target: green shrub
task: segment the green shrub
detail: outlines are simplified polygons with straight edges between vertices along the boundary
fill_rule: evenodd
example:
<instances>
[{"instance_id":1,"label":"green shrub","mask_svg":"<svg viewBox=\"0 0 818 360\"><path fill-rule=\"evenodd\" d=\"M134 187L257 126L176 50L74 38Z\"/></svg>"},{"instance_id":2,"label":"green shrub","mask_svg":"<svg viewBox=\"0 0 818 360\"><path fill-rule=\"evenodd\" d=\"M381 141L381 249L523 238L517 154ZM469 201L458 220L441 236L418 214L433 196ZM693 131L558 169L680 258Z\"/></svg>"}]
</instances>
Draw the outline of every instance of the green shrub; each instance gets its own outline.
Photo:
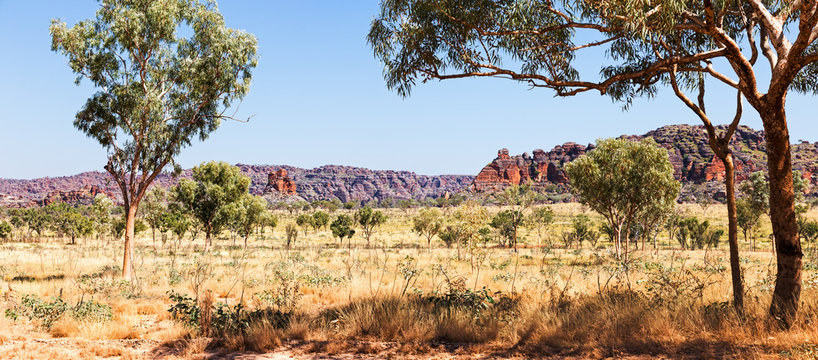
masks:
<instances>
[{"instance_id":1,"label":"green shrub","mask_svg":"<svg viewBox=\"0 0 818 360\"><path fill-rule=\"evenodd\" d=\"M101 304L93 300L81 301L75 307L59 297L55 297L48 301L43 300L32 294L25 294L19 303L5 310L5 316L15 321L21 317L24 317L30 320L38 320L43 328L49 329L58 320L65 315L69 315L78 320L86 320L98 322L110 321L112 318L112 313L111 308L107 305Z\"/></svg>"}]
</instances>

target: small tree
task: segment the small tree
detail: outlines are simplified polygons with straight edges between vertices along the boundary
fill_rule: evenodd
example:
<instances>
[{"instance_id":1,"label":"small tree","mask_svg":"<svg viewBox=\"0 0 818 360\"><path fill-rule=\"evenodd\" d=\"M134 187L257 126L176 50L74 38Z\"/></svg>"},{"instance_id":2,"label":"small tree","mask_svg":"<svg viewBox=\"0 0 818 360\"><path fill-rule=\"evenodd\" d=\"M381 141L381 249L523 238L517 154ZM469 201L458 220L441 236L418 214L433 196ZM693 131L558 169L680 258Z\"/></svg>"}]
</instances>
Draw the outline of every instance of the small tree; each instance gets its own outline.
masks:
<instances>
[{"instance_id":1,"label":"small tree","mask_svg":"<svg viewBox=\"0 0 818 360\"><path fill-rule=\"evenodd\" d=\"M162 218L162 225L167 229L175 236L177 240L181 240L184 235L190 230L193 225L193 222L189 215L177 206L171 206L169 211Z\"/></svg>"},{"instance_id":2,"label":"small tree","mask_svg":"<svg viewBox=\"0 0 818 360\"><path fill-rule=\"evenodd\" d=\"M266 209L267 201L263 198L259 196L254 196L247 193L242 196L239 200L227 207L233 208L227 212L233 214L232 225L237 233L244 239L244 247L246 250L248 238L256 227L263 224L267 221L268 214Z\"/></svg>"},{"instance_id":3,"label":"small tree","mask_svg":"<svg viewBox=\"0 0 818 360\"><path fill-rule=\"evenodd\" d=\"M43 210L48 213L51 220L51 229L61 235L67 235L70 239L72 245L77 243L75 238L90 235L93 231L93 224L89 218L80 213L80 210L65 203L53 203L46 206Z\"/></svg>"},{"instance_id":4,"label":"small tree","mask_svg":"<svg viewBox=\"0 0 818 360\"><path fill-rule=\"evenodd\" d=\"M565 167L574 193L579 197L580 201L603 216L611 227L617 259L622 255L622 239L628 239L630 225L636 221L636 216L649 209L674 202L679 192L680 184L673 178L673 168L668 159L668 153L665 149L658 147L652 139L647 139L637 142L624 139L607 139L598 141L597 148L569 163ZM629 246L625 243L624 256L627 261Z\"/></svg>"},{"instance_id":5,"label":"small tree","mask_svg":"<svg viewBox=\"0 0 818 360\"><path fill-rule=\"evenodd\" d=\"M475 247L481 240L482 236L480 232L488 220L488 214L484 207L474 200L469 200L464 202L456 208L450 220L452 226L447 226L447 231L451 234L455 234L455 243L457 246L457 256L459 260L461 255L460 251L462 246L466 247L470 254L474 254ZM443 233L439 235L442 239Z\"/></svg>"},{"instance_id":6,"label":"small tree","mask_svg":"<svg viewBox=\"0 0 818 360\"><path fill-rule=\"evenodd\" d=\"M51 222L50 215L42 208L31 208L23 210L22 219L28 229L26 236L27 238L31 238L32 233L36 233L38 237L43 235L44 232L48 227Z\"/></svg>"},{"instance_id":7,"label":"small tree","mask_svg":"<svg viewBox=\"0 0 818 360\"><path fill-rule=\"evenodd\" d=\"M312 225L316 231L320 229L325 229L329 224L330 215L325 212L321 211L317 211L312 214L313 221L312 219Z\"/></svg>"},{"instance_id":8,"label":"small tree","mask_svg":"<svg viewBox=\"0 0 818 360\"><path fill-rule=\"evenodd\" d=\"M291 245L294 245L298 235L298 231L297 227L293 224L289 223L285 225L286 242L286 246L288 249Z\"/></svg>"},{"instance_id":9,"label":"small tree","mask_svg":"<svg viewBox=\"0 0 818 360\"><path fill-rule=\"evenodd\" d=\"M142 217L147 225L151 228L152 238L155 245L156 239L156 231L160 226L160 220L163 214L168 213L167 202L168 202L167 193L164 189L158 186L155 186L146 194L143 200L144 203L141 209Z\"/></svg>"},{"instance_id":10,"label":"small tree","mask_svg":"<svg viewBox=\"0 0 818 360\"><path fill-rule=\"evenodd\" d=\"M412 199L403 199L398 201L397 206L405 213L403 214L408 214L410 210L416 206L417 206L417 201L416 201Z\"/></svg>"},{"instance_id":11,"label":"small tree","mask_svg":"<svg viewBox=\"0 0 818 360\"><path fill-rule=\"evenodd\" d=\"M11 224L7 221L0 221L0 239L7 240L11 237L13 228Z\"/></svg>"},{"instance_id":12,"label":"small tree","mask_svg":"<svg viewBox=\"0 0 818 360\"><path fill-rule=\"evenodd\" d=\"M421 209L417 216L413 217L413 231L419 235L426 238L428 247L431 248L431 239L440 232L443 225L441 214L438 209L424 208L426 209Z\"/></svg>"},{"instance_id":13,"label":"small tree","mask_svg":"<svg viewBox=\"0 0 818 360\"><path fill-rule=\"evenodd\" d=\"M531 214L527 218L526 224L536 229L538 235L538 239L541 244L543 232L554 222L554 213L552 209L548 207L544 206L542 207L534 208Z\"/></svg>"},{"instance_id":14,"label":"small tree","mask_svg":"<svg viewBox=\"0 0 818 360\"><path fill-rule=\"evenodd\" d=\"M814 250L814 246L817 239L818 241L818 223L814 220L805 220L799 227L799 231L800 235L807 243L812 245L812 249Z\"/></svg>"},{"instance_id":15,"label":"small tree","mask_svg":"<svg viewBox=\"0 0 818 360\"><path fill-rule=\"evenodd\" d=\"M305 236L307 235L307 231L311 228L315 228L314 223L314 219L311 215L307 214L301 214L296 217L296 224L300 227L301 227L303 231Z\"/></svg>"},{"instance_id":16,"label":"small tree","mask_svg":"<svg viewBox=\"0 0 818 360\"><path fill-rule=\"evenodd\" d=\"M769 211L769 188L766 176L763 172L755 172L750 175L750 177L739 185L739 190L745 195L746 203L756 212L767 214Z\"/></svg>"},{"instance_id":17,"label":"small tree","mask_svg":"<svg viewBox=\"0 0 818 360\"><path fill-rule=\"evenodd\" d=\"M658 235L662 228L663 223L665 222L673 215L676 203L675 199L668 198L658 199L647 204L636 216L636 227L639 232L639 237L642 241L642 250L645 249L646 240L652 239L654 250L657 246L656 242Z\"/></svg>"},{"instance_id":18,"label":"small tree","mask_svg":"<svg viewBox=\"0 0 818 360\"><path fill-rule=\"evenodd\" d=\"M333 235L334 236L339 238L339 242L342 244L345 237L350 241L350 248L351 246L351 239L355 232L352 228L353 223L353 219L347 215L341 214L330 224L330 228Z\"/></svg>"},{"instance_id":19,"label":"small tree","mask_svg":"<svg viewBox=\"0 0 818 360\"><path fill-rule=\"evenodd\" d=\"M760 220L761 215L763 214L763 210L754 204L750 198L743 198L736 201L737 212L737 226L742 229L745 242L747 242L749 237L752 241L752 249L755 250L755 239L754 232Z\"/></svg>"},{"instance_id":20,"label":"small tree","mask_svg":"<svg viewBox=\"0 0 818 360\"><path fill-rule=\"evenodd\" d=\"M370 246L370 239L376 229L386 221L386 217L380 210L373 210L370 206L365 206L357 211L354 218L356 223L361 227L364 237L367 242L367 246Z\"/></svg>"},{"instance_id":21,"label":"small tree","mask_svg":"<svg viewBox=\"0 0 818 360\"><path fill-rule=\"evenodd\" d=\"M563 239L567 248L576 241L578 248L582 248L582 242L586 241L590 243L592 247L595 245L600 235L597 231L593 229L593 223L587 215L581 214L573 217L571 224L571 230L568 232L563 234Z\"/></svg>"},{"instance_id":22,"label":"small tree","mask_svg":"<svg viewBox=\"0 0 818 360\"><path fill-rule=\"evenodd\" d=\"M671 214L669 214L668 218L664 224L664 228L667 233L668 237L668 241L671 242L678 239L678 236L682 226L683 216L681 212L678 208L675 208Z\"/></svg>"},{"instance_id":23,"label":"small tree","mask_svg":"<svg viewBox=\"0 0 818 360\"><path fill-rule=\"evenodd\" d=\"M140 203L149 187L161 172L174 163L174 158L195 139L204 140L226 119L225 110L248 94L252 70L256 65L257 41L253 35L227 27L214 2L194 0L102 0L95 18L81 21L69 28L64 22L54 19L51 24L52 50L64 54L79 83L82 78L88 79L99 91L90 98L76 116L73 126L97 141L107 150L108 160L105 169L113 178L121 191L125 210L125 241L122 274L127 279L131 278L133 245L136 216Z\"/></svg>"},{"instance_id":24,"label":"small tree","mask_svg":"<svg viewBox=\"0 0 818 360\"><path fill-rule=\"evenodd\" d=\"M112 224L111 211L114 206L113 201L107 196L103 194L98 194L94 199L90 209L90 214L93 224L94 230L97 234L98 237L102 238L106 234L110 233Z\"/></svg>"},{"instance_id":25,"label":"small tree","mask_svg":"<svg viewBox=\"0 0 818 360\"><path fill-rule=\"evenodd\" d=\"M182 179L174 189L174 198L201 223L206 235L205 242L205 252L212 243L211 235L220 233L223 226L227 224L230 218L227 213L227 206L238 201L249 192L250 178L241 173L240 169L223 162L207 162L192 169L192 180Z\"/></svg>"},{"instance_id":26,"label":"small tree","mask_svg":"<svg viewBox=\"0 0 818 360\"><path fill-rule=\"evenodd\" d=\"M514 210L502 210L494 216L489 224L492 228L496 229L500 235L500 237L506 240L508 246L516 249L518 228L522 226L524 217L521 211Z\"/></svg>"},{"instance_id":27,"label":"small tree","mask_svg":"<svg viewBox=\"0 0 818 360\"><path fill-rule=\"evenodd\" d=\"M453 245L458 244L465 242L466 236L463 228L455 225L448 225L441 230L438 236L444 243L447 248L451 248Z\"/></svg>"}]
</instances>

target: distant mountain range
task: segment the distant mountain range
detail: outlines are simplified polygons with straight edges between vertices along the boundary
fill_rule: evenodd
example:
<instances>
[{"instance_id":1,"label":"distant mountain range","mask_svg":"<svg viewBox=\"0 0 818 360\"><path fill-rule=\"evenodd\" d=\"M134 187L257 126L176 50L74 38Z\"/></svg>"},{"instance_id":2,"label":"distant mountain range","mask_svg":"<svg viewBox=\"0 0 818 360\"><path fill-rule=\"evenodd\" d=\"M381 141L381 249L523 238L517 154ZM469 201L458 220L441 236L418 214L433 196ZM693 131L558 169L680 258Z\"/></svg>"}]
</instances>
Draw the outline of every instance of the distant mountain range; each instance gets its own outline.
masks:
<instances>
[{"instance_id":1,"label":"distant mountain range","mask_svg":"<svg viewBox=\"0 0 818 360\"><path fill-rule=\"evenodd\" d=\"M409 171L373 170L357 167L329 165L311 169L306 169L288 166L237 164L243 173L251 178L250 192L256 195L270 195L275 198L287 198L286 194L279 194L271 182L274 174L281 169L285 170L289 180L296 185L296 197L309 201L337 198L344 202L366 202L388 198L399 199L416 199L433 198L449 193L459 192L472 183L474 176L458 175L445 175L433 176L419 175ZM109 175L105 172L93 171L65 177L48 177L29 180L7 179L0 179L0 206L32 206L58 201L74 203L90 203L95 195L104 193L119 201L121 197L118 188ZM163 174L157 177L153 184L164 187L173 186L178 181L171 176ZM190 178L190 170L185 170L180 177Z\"/></svg>"},{"instance_id":2,"label":"distant mountain range","mask_svg":"<svg viewBox=\"0 0 818 360\"><path fill-rule=\"evenodd\" d=\"M568 142L549 151L535 150L530 154L510 155L505 148L475 176L465 175L443 175L433 176L419 175L409 171L371 170L357 167L330 165L309 169L288 166L260 165L237 165L251 180L251 193L274 199L330 200L336 198L344 202L366 202L385 199L416 199L433 198L462 191L479 192L498 191L512 184L532 182L548 192L559 194L568 194L568 180L563 170L564 164L593 149L593 144L584 145ZM718 200L723 198L723 166L710 150L703 126L672 125L659 128L642 135L623 135L634 140L650 137L667 150L677 178L683 183L681 201L695 201L704 193ZM119 191L106 172L86 172L71 176L42 178L30 180L0 179L0 206L29 206L59 201L87 203L97 194L104 193L118 200ZM766 151L763 132L741 125L737 130L731 143L735 156L737 181L747 179L752 172L766 171ZM794 168L801 171L811 184L818 185L818 143L802 141L792 146ZM168 175L162 175L155 181L158 186L169 187L177 181ZM191 172L187 169L181 177L189 177Z\"/></svg>"}]
</instances>

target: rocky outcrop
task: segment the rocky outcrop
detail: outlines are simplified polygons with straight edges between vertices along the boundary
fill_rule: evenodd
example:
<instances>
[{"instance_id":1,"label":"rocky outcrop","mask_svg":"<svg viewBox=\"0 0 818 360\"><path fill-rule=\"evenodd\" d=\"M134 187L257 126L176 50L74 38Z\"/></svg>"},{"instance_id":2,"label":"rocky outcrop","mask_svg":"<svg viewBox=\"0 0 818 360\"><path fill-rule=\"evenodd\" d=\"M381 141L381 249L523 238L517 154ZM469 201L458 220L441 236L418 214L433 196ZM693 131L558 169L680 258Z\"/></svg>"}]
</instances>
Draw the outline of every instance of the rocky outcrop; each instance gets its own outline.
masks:
<instances>
[{"instance_id":1,"label":"rocky outcrop","mask_svg":"<svg viewBox=\"0 0 818 360\"><path fill-rule=\"evenodd\" d=\"M563 168L564 164L573 160L594 148L593 144L585 146L570 142L557 146L548 152L538 149L533 151L533 157L526 153L512 157L509 154L508 149L499 149L497 158L483 168L473 182L471 189L479 192L499 190L507 186L530 183L537 184L568 184L568 179Z\"/></svg>"},{"instance_id":2,"label":"rocky outcrop","mask_svg":"<svg viewBox=\"0 0 818 360\"><path fill-rule=\"evenodd\" d=\"M706 131L703 126L679 125L672 125L659 128L642 135L626 135L621 137L633 140L652 138L660 146L667 149L670 161L674 168L674 176L683 183L681 198L684 201L692 201L701 193L706 193L717 199L725 197L722 184L724 177L724 166L709 147ZM476 191L496 191L512 184L532 183L536 186L551 186L550 190L567 192L568 188L564 186L568 181L563 168L564 164L593 149L593 145L584 146L573 143L566 143L546 152L542 150L534 150L532 158L525 154L510 156L507 149L501 149L495 159L480 171L470 189ZM757 131L745 126L739 126L730 144L733 151L737 182L748 179L751 172L766 171L766 150L763 131ZM792 145L794 170L799 170L812 185L818 185L818 143L802 141Z\"/></svg>"},{"instance_id":3,"label":"rocky outcrop","mask_svg":"<svg viewBox=\"0 0 818 360\"><path fill-rule=\"evenodd\" d=\"M406 171L380 171L347 166L328 165L312 169L305 169L286 166L282 166L296 186L296 195L308 201L337 199L343 202L356 202L363 203L388 199L414 199L419 200L438 197L446 193L456 193L461 191L473 181L474 176L456 175L446 175L432 176L420 175ZM251 166L239 165L246 174L252 174L259 170Z\"/></svg>"},{"instance_id":4,"label":"rocky outcrop","mask_svg":"<svg viewBox=\"0 0 818 360\"><path fill-rule=\"evenodd\" d=\"M294 182L290 179L286 170L282 168L274 172L270 172L268 176L267 187L267 191L274 191L284 195L296 195L296 186Z\"/></svg>"},{"instance_id":5,"label":"rocky outcrop","mask_svg":"<svg viewBox=\"0 0 818 360\"><path fill-rule=\"evenodd\" d=\"M86 205L91 204L96 196L100 194L110 196L102 190L99 186L93 185L89 185L77 190L63 191L58 190L50 192L45 198L37 202L40 205L47 205L53 203L62 202L72 204L79 204Z\"/></svg>"},{"instance_id":6,"label":"rocky outcrop","mask_svg":"<svg viewBox=\"0 0 818 360\"><path fill-rule=\"evenodd\" d=\"M380 171L354 167L330 165L312 169L306 169L287 166L253 165L238 164L241 171L251 178L250 192L255 195L276 195L267 197L276 201L299 200L313 201L338 199L344 202L357 202L362 203L387 199L422 199L438 197L446 193L458 193L473 182L474 177L466 175L448 175L432 176L420 175L407 171ZM71 176L28 180L0 179L0 206L26 207L53 201L66 201L86 204L99 192L107 194L121 204L120 191L108 174L103 172L87 172ZM163 173L154 180L154 186L168 187L176 185L177 179ZM179 178L190 178L191 170L184 170Z\"/></svg>"}]
</instances>

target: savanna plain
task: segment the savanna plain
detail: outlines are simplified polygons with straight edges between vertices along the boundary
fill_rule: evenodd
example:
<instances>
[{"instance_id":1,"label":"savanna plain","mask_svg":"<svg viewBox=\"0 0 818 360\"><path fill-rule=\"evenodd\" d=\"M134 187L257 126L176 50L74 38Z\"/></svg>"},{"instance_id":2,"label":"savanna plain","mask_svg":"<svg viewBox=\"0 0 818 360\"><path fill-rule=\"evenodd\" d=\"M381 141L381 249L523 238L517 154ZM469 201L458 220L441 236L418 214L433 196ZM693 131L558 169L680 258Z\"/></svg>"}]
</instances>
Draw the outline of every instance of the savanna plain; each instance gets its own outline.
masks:
<instances>
[{"instance_id":1,"label":"savanna plain","mask_svg":"<svg viewBox=\"0 0 818 360\"><path fill-rule=\"evenodd\" d=\"M602 220L579 204L544 205L553 210L554 220L547 228L520 227L516 249L498 244L490 233L482 243L445 245L437 236L430 242L413 231L413 220L422 209L383 209L387 222L374 229L368 242L359 234L341 242L326 228L299 227L295 236L284 229L305 209L274 210L279 226L256 229L246 244L225 231L205 252L203 235L141 232L135 249L133 281L121 280L121 241L92 235L73 244L53 234L0 244L0 268L4 317L0 321L0 358L39 359L86 358L180 358L535 358L779 358L810 359L818 356L818 296L818 264L814 244L805 244L804 287L798 321L790 330L780 330L767 316L776 268L769 240L770 224L762 222L753 242L739 237L746 292L745 314L739 316L730 304L731 288L728 255L724 242L695 250L685 249L663 229L648 243L631 243L629 260L615 260L609 240L601 234L596 241L570 241L577 217L587 216L593 224ZM679 205L679 214L710 220L711 226L726 227L724 205ZM463 206L438 209L443 217L463 210ZM478 208L490 215L504 209L497 205ZM354 209L337 209L332 216L355 213ZM818 218L814 209L807 217Z\"/></svg>"}]
</instances>

